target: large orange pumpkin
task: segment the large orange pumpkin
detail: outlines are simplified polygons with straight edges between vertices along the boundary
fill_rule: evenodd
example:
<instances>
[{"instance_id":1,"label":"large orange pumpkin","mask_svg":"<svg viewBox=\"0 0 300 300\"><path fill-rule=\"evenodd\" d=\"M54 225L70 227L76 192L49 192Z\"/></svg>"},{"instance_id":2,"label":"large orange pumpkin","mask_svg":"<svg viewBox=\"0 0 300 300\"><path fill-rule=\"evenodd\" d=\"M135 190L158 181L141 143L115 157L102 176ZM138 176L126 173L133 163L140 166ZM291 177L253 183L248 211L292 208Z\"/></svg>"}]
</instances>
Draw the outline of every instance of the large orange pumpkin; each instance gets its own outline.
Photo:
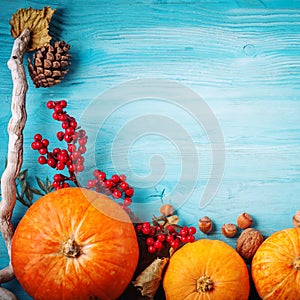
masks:
<instances>
[{"instance_id":1,"label":"large orange pumpkin","mask_svg":"<svg viewBox=\"0 0 300 300\"><path fill-rule=\"evenodd\" d=\"M269 300L296 300L300 299L300 228L289 228L276 232L267 238L258 249L252 261L252 277L258 293L262 299Z\"/></svg>"},{"instance_id":2,"label":"large orange pumpkin","mask_svg":"<svg viewBox=\"0 0 300 300\"><path fill-rule=\"evenodd\" d=\"M215 300L247 300L249 295L250 288L248 270L244 261L234 249L222 241L203 239L193 243L187 244L177 251L170 259L163 281L163 285L167 300L177 300L181 299L192 300L200 300L204 299Z\"/></svg>"},{"instance_id":3,"label":"large orange pumpkin","mask_svg":"<svg viewBox=\"0 0 300 300\"><path fill-rule=\"evenodd\" d=\"M94 299L109 300L116 299L126 288L132 278L137 265L139 251L135 231L128 215L117 203L103 195L86 189L74 188L66 188L47 194L30 207L18 225L13 238L12 247L12 264L17 279L28 294L37 300L76 299Z\"/></svg>"}]
</instances>

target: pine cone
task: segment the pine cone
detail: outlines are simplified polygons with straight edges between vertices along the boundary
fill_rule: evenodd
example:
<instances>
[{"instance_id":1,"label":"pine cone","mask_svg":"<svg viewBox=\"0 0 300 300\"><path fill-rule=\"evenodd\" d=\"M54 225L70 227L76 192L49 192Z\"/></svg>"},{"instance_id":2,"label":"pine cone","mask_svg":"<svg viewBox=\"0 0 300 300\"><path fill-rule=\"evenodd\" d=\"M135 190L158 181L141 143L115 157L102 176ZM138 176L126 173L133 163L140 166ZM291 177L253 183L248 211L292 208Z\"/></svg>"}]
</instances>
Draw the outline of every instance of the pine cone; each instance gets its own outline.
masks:
<instances>
[{"instance_id":1,"label":"pine cone","mask_svg":"<svg viewBox=\"0 0 300 300\"><path fill-rule=\"evenodd\" d=\"M67 67L71 64L70 60L71 56L68 52L71 46L63 41L57 41L54 45L48 44L37 51L33 56L33 63L28 57L28 65L30 76L36 88L43 87L49 87L59 83L64 77L68 71Z\"/></svg>"}]
</instances>

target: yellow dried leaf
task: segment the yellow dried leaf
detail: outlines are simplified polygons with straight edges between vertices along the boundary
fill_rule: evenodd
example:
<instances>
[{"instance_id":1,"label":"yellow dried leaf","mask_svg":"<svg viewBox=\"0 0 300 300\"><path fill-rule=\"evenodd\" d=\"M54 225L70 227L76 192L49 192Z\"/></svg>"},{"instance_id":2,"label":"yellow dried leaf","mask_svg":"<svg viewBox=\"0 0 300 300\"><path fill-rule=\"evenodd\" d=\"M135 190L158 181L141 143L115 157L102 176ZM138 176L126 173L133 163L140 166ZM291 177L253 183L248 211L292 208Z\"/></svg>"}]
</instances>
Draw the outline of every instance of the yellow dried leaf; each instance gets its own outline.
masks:
<instances>
[{"instance_id":1,"label":"yellow dried leaf","mask_svg":"<svg viewBox=\"0 0 300 300\"><path fill-rule=\"evenodd\" d=\"M162 278L162 274L165 267L169 259L170 258L157 258L139 275L133 283L133 285L139 289L142 295L147 297L151 299L154 299L154 297L159 287Z\"/></svg>"},{"instance_id":2,"label":"yellow dried leaf","mask_svg":"<svg viewBox=\"0 0 300 300\"><path fill-rule=\"evenodd\" d=\"M51 40L51 36L48 33L49 24L51 20L52 16L56 9L52 9L48 6L40 10L37 10L30 7L29 9L20 9L13 15L11 21L10 19L11 30L10 30L13 37L16 38L22 33L24 29L28 28L30 31L30 39L27 50L32 51L40 48L45 45Z\"/></svg>"},{"instance_id":3,"label":"yellow dried leaf","mask_svg":"<svg viewBox=\"0 0 300 300\"><path fill-rule=\"evenodd\" d=\"M177 225L179 223L179 219L178 215L174 215L167 217L167 219L168 221L166 225Z\"/></svg>"}]
</instances>

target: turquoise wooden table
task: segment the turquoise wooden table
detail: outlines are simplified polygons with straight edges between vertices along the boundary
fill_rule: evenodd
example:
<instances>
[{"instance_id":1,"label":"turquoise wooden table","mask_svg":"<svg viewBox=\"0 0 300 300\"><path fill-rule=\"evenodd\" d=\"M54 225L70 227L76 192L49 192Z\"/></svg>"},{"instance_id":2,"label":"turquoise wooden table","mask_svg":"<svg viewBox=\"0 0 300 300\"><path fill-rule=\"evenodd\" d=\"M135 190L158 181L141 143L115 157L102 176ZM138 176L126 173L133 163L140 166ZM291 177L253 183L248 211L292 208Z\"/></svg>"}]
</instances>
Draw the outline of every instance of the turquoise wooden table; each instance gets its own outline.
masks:
<instances>
[{"instance_id":1,"label":"turquoise wooden table","mask_svg":"<svg viewBox=\"0 0 300 300\"><path fill-rule=\"evenodd\" d=\"M214 222L215 226L211 239L221 239L234 246L236 240L221 236L221 226L225 223L235 223L238 215L245 211L253 215L255 226L266 236L280 229L291 227L291 219L295 211L299 209L300 181L300 42L300 2L295 0L232 0L214 1L174 0L128 1L124 0L100 1L11 1L1 0L0 23L0 69L1 73L0 110L1 145L0 150L0 172L4 169L8 139L6 128L9 121L12 84L10 72L6 66L13 44L9 23L12 14L20 8L40 8L49 5L56 10L51 23L50 32L54 40L64 40L71 45L72 65L68 74L61 84L46 89L34 87L28 75L29 86L27 101L28 120L24 132L24 169L28 168L30 181L35 184L35 174L41 178L55 174L47 168L36 163L37 154L29 148L34 134L38 132L48 137L53 145L59 127L45 106L47 100L68 100L68 113L76 117L91 137L86 170L79 180L83 183L93 167L97 166L109 174L124 173L136 190L133 209L141 218L147 219L157 213L162 202L174 204L183 224L196 226L199 218L207 214ZM23 300L30 299L15 280L5 285ZM15 226L27 209L18 202L12 219ZM0 267L6 266L8 260L3 240L0 247ZM203 237L199 232L197 238Z\"/></svg>"}]
</instances>

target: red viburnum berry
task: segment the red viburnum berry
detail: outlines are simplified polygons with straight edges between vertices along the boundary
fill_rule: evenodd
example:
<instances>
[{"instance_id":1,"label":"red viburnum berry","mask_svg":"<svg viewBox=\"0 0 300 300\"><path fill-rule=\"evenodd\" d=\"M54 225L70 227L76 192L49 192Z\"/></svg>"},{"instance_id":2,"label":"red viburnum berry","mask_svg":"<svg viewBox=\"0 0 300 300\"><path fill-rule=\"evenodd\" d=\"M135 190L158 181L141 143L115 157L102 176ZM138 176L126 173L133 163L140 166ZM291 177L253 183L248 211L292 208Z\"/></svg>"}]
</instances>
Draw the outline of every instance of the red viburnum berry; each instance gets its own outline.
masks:
<instances>
[{"instance_id":1,"label":"red viburnum berry","mask_svg":"<svg viewBox=\"0 0 300 300\"><path fill-rule=\"evenodd\" d=\"M124 198L124 205L127 206L131 205L132 201L132 199L128 197Z\"/></svg>"},{"instance_id":2,"label":"red viburnum berry","mask_svg":"<svg viewBox=\"0 0 300 300\"><path fill-rule=\"evenodd\" d=\"M52 158L49 158L47 162L50 167L55 168L56 164L56 160Z\"/></svg>"},{"instance_id":3,"label":"red viburnum berry","mask_svg":"<svg viewBox=\"0 0 300 300\"><path fill-rule=\"evenodd\" d=\"M48 147L49 143L49 140L48 139L45 139L41 140L42 144L46 147Z\"/></svg>"},{"instance_id":4,"label":"red viburnum berry","mask_svg":"<svg viewBox=\"0 0 300 300\"><path fill-rule=\"evenodd\" d=\"M47 108L52 109L55 107L55 103L52 101L48 101L46 104Z\"/></svg>"},{"instance_id":5,"label":"red viburnum berry","mask_svg":"<svg viewBox=\"0 0 300 300\"><path fill-rule=\"evenodd\" d=\"M126 196L131 197L132 197L134 193L134 189L130 187L128 189L127 188L125 192Z\"/></svg>"},{"instance_id":6,"label":"red viburnum berry","mask_svg":"<svg viewBox=\"0 0 300 300\"><path fill-rule=\"evenodd\" d=\"M34 140L37 141L41 141L42 139L42 135L40 134L35 134L34 136Z\"/></svg>"},{"instance_id":7,"label":"red viburnum berry","mask_svg":"<svg viewBox=\"0 0 300 300\"><path fill-rule=\"evenodd\" d=\"M66 108L67 106L67 101L65 100L61 100L59 103L59 104L62 108Z\"/></svg>"},{"instance_id":8,"label":"red viburnum berry","mask_svg":"<svg viewBox=\"0 0 300 300\"><path fill-rule=\"evenodd\" d=\"M124 174L120 174L122 175L119 175L120 179L120 181L126 181L126 176Z\"/></svg>"},{"instance_id":9,"label":"red viburnum berry","mask_svg":"<svg viewBox=\"0 0 300 300\"><path fill-rule=\"evenodd\" d=\"M38 159L38 163L41 164L46 164L47 163L47 159L43 156L39 156Z\"/></svg>"}]
</instances>

